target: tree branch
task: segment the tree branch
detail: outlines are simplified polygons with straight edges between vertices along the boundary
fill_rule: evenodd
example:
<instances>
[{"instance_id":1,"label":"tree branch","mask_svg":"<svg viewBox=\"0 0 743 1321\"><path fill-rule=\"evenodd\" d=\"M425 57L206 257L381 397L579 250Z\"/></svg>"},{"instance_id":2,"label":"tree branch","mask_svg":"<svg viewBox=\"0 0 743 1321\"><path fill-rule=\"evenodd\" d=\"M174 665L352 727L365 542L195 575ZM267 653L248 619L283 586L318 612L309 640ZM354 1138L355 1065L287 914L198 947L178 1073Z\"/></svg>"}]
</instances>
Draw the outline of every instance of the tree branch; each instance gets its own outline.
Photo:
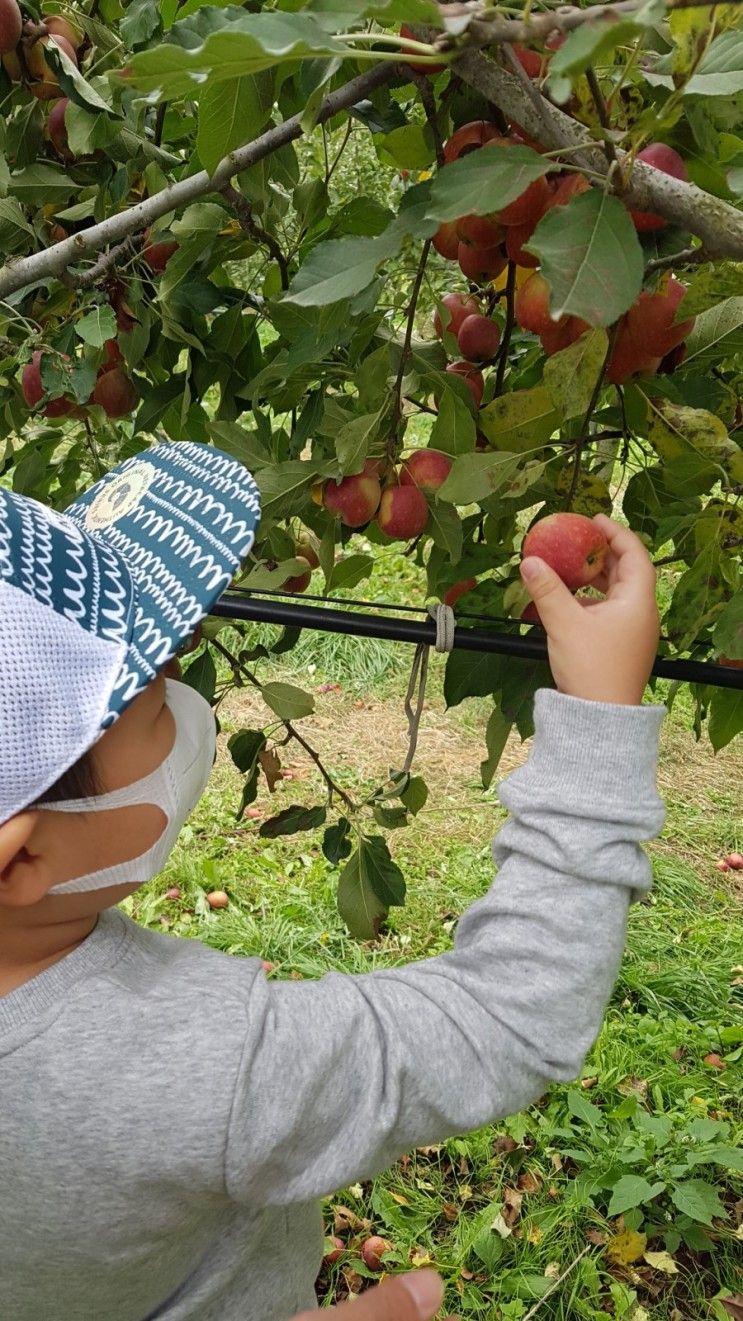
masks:
<instances>
[{"instance_id":1,"label":"tree branch","mask_svg":"<svg viewBox=\"0 0 743 1321\"><path fill-rule=\"evenodd\" d=\"M431 239L424 242L407 311L406 328L394 390L395 414L391 428L389 446L395 445L402 414L402 388L406 367L410 356L416 309L431 247ZM395 458L391 453L389 458Z\"/></svg>"},{"instance_id":2,"label":"tree branch","mask_svg":"<svg viewBox=\"0 0 743 1321\"><path fill-rule=\"evenodd\" d=\"M157 219L207 194L220 192L236 174L251 167L286 144L302 137L302 116L297 114L224 158L211 176L203 170L167 187L154 195L61 242L29 256L7 262L0 271L0 299L48 276L59 277L71 263L78 261L149 226ZM323 99L317 116L318 122L323 122L364 99L396 75L397 65L381 64L350 81Z\"/></svg>"},{"instance_id":3,"label":"tree branch","mask_svg":"<svg viewBox=\"0 0 743 1321\"><path fill-rule=\"evenodd\" d=\"M621 170L614 168L611 180L614 189L632 209L655 212L701 238L708 259L727 256L743 259L743 212L691 184L673 178L637 160L633 162L626 152L616 151ZM583 148L583 163L595 173L607 179L610 169L602 149L576 121L544 98L539 113L518 79L477 51L468 50L454 61L453 69L465 82L498 107L509 119L517 121L529 135L553 151L564 147ZM534 23L558 17L551 14L533 19ZM612 12L629 12L620 4L611 7ZM582 19L588 11L577 10Z\"/></svg>"},{"instance_id":4,"label":"tree branch","mask_svg":"<svg viewBox=\"0 0 743 1321\"><path fill-rule=\"evenodd\" d=\"M506 288L506 319L501 346L499 351L500 355L497 370L495 388L495 398L502 393L511 338L515 321L515 295L516 263L509 261Z\"/></svg>"},{"instance_id":5,"label":"tree branch","mask_svg":"<svg viewBox=\"0 0 743 1321\"><path fill-rule=\"evenodd\" d=\"M276 239L255 220L251 203L239 190L228 184L221 191L223 196L234 210L241 228L260 245L266 248L279 268L282 290L286 291L290 284L287 261Z\"/></svg>"}]
</instances>

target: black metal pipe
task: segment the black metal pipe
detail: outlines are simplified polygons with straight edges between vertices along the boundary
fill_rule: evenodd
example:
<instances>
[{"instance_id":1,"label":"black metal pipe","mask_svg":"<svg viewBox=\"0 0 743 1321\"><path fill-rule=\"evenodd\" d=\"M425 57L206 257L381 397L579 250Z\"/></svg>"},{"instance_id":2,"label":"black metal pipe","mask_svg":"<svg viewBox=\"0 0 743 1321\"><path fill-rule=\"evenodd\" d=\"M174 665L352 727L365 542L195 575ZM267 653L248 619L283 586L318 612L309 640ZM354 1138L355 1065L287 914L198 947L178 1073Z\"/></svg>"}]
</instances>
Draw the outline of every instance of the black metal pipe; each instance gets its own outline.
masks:
<instances>
[{"instance_id":1,"label":"black metal pipe","mask_svg":"<svg viewBox=\"0 0 743 1321\"><path fill-rule=\"evenodd\" d=\"M213 607L212 614L221 618L299 628L410 643L435 643L436 630L432 619L420 622L388 616L376 616L324 607L311 607L299 603L264 599L228 592ZM527 635L500 633L474 628L457 628L454 641L454 649L506 655L519 659L547 660L546 640L531 633ZM743 689L743 670L708 662L689 660L673 660L657 657L651 672L657 677L734 689Z\"/></svg>"}]
</instances>

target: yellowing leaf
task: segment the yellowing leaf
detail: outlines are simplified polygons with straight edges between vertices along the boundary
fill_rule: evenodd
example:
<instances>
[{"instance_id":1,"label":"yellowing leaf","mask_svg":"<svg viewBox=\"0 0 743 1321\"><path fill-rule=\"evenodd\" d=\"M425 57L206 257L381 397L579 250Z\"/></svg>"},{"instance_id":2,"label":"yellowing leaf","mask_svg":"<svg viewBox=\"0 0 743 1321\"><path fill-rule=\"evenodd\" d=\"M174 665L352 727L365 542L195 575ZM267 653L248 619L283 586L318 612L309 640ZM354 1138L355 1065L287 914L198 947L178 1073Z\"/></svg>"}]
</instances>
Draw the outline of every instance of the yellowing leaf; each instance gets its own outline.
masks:
<instances>
[{"instance_id":1,"label":"yellowing leaf","mask_svg":"<svg viewBox=\"0 0 743 1321\"><path fill-rule=\"evenodd\" d=\"M574 344L550 357L544 367L544 383L553 404L566 419L582 416L587 410L600 372L606 357L608 338L605 329L596 329L583 334Z\"/></svg>"},{"instance_id":2,"label":"yellowing leaf","mask_svg":"<svg viewBox=\"0 0 743 1321\"><path fill-rule=\"evenodd\" d=\"M403 1194L392 1191L390 1195L393 1201L402 1206L406 1206L410 1205L409 1201Z\"/></svg>"},{"instance_id":3,"label":"yellowing leaf","mask_svg":"<svg viewBox=\"0 0 743 1321\"><path fill-rule=\"evenodd\" d=\"M490 1228L500 1235L500 1237L504 1239L512 1235L512 1228L506 1222L502 1213L498 1213L492 1223Z\"/></svg>"},{"instance_id":4,"label":"yellowing leaf","mask_svg":"<svg viewBox=\"0 0 743 1321\"><path fill-rule=\"evenodd\" d=\"M519 453L535 451L547 442L559 424L559 417L548 391L542 384L531 389L507 393L480 410L478 417L478 426L494 448Z\"/></svg>"},{"instance_id":5,"label":"yellowing leaf","mask_svg":"<svg viewBox=\"0 0 743 1321\"><path fill-rule=\"evenodd\" d=\"M612 1237L609 1241L607 1247L607 1255L615 1264L627 1265L640 1259L645 1251L647 1244L647 1236L636 1231L626 1230Z\"/></svg>"},{"instance_id":6,"label":"yellowing leaf","mask_svg":"<svg viewBox=\"0 0 743 1321\"><path fill-rule=\"evenodd\" d=\"M644 1252L644 1261L654 1269L660 1271L665 1274L673 1275L678 1273L678 1267L672 1256L667 1251L661 1251L657 1252Z\"/></svg>"}]
</instances>

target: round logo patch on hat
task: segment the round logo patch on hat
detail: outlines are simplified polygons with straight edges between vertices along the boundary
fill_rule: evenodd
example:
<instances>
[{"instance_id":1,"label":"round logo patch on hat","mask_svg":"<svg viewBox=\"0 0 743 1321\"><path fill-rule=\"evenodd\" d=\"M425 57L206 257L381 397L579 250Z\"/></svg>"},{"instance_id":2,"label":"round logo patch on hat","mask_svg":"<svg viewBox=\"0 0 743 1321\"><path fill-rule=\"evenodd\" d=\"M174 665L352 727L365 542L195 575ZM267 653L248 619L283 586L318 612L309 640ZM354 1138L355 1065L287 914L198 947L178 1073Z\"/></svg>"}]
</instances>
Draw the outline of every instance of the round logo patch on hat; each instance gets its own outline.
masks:
<instances>
[{"instance_id":1,"label":"round logo patch on hat","mask_svg":"<svg viewBox=\"0 0 743 1321\"><path fill-rule=\"evenodd\" d=\"M148 462L140 461L134 463L118 476L103 487L89 506L85 514L84 525L89 531L99 531L110 527L136 509L156 477L156 470Z\"/></svg>"}]
</instances>

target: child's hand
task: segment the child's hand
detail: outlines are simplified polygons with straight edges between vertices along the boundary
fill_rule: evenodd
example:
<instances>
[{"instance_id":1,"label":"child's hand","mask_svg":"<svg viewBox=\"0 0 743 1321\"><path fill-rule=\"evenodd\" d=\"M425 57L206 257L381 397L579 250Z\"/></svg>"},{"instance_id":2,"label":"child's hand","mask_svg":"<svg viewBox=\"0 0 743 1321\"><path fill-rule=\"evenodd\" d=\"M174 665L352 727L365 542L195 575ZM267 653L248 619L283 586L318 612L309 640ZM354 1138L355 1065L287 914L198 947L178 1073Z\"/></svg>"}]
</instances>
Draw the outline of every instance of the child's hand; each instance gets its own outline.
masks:
<instances>
[{"instance_id":1,"label":"child's hand","mask_svg":"<svg viewBox=\"0 0 743 1321\"><path fill-rule=\"evenodd\" d=\"M329 1321L334 1316L343 1321L431 1321L439 1309L443 1296L443 1285L440 1279L432 1270L422 1270L403 1276L390 1279L350 1302L332 1308L303 1313L293 1321L320 1321L324 1317ZM450 1317L446 1321L458 1321Z\"/></svg>"},{"instance_id":2,"label":"child's hand","mask_svg":"<svg viewBox=\"0 0 743 1321\"><path fill-rule=\"evenodd\" d=\"M631 705L640 703L654 660L659 634L659 618L655 596L656 574L647 552L635 534L601 514L594 519L610 544L604 573L591 585L606 593L605 600L576 600L554 571L536 556L522 561L521 576L537 607L547 635L550 666L557 687L563 693L591 701Z\"/></svg>"}]
</instances>

